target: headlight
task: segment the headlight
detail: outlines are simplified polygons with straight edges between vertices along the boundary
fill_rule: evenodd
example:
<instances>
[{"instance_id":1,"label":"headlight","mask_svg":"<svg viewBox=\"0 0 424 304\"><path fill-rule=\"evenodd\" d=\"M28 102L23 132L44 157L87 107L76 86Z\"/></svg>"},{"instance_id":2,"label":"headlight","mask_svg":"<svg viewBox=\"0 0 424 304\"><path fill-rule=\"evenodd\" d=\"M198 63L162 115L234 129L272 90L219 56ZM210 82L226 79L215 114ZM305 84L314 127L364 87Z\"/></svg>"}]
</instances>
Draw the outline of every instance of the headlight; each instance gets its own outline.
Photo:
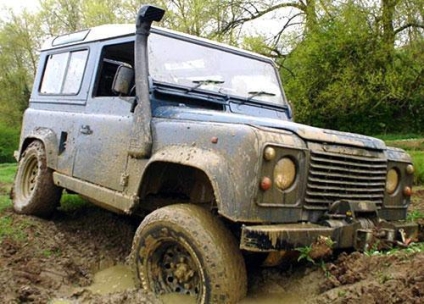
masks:
<instances>
[{"instance_id":1,"label":"headlight","mask_svg":"<svg viewBox=\"0 0 424 304\"><path fill-rule=\"evenodd\" d=\"M386 183L386 192L389 194L393 194L397 188L399 184L399 174L397 170L393 168L387 172Z\"/></svg>"},{"instance_id":2,"label":"headlight","mask_svg":"<svg viewBox=\"0 0 424 304\"><path fill-rule=\"evenodd\" d=\"M296 175L296 166L294 162L289 158L288 157L284 157L278 161L274 169L274 183L279 189L284 190L288 189L293 183L295 179Z\"/></svg>"}]
</instances>

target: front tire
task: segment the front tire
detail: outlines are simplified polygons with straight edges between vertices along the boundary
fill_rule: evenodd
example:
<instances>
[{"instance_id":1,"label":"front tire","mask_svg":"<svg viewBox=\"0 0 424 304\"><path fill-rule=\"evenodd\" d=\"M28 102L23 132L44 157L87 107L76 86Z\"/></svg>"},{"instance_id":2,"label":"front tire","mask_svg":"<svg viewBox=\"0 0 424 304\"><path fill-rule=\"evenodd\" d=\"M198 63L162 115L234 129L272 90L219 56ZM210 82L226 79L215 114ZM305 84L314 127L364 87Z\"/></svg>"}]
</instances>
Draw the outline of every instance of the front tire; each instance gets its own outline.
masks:
<instances>
[{"instance_id":1,"label":"front tire","mask_svg":"<svg viewBox=\"0 0 424 304\"><path fill-rule=\"evenodd\" d=\"M51 214L59 204L61 195L61 188L57 187L53 182L52 173L53 171L47 167L46 153L43 143L39 141L34 141L25 150L21 157L16 175L12 193L13 207L16 213L46 217L50 216Z\"/></svg>"},{"instance_id":2,"label":"front tire","mask_svg":"<svg viewBox=\"0 0 424 304\"><path fill-rule=\"evenodd\" d=\"M233 236L218 219L205 209L194 205L180 204L165 207L157 210L147 216L137 230L133 243L131 263L135 273L136 286L157 294L172 293L186 294L196 297L197 303L235 303L245 297L247 290L247 281L245 264L237 243Z\"/></svg>"}]
</instances>

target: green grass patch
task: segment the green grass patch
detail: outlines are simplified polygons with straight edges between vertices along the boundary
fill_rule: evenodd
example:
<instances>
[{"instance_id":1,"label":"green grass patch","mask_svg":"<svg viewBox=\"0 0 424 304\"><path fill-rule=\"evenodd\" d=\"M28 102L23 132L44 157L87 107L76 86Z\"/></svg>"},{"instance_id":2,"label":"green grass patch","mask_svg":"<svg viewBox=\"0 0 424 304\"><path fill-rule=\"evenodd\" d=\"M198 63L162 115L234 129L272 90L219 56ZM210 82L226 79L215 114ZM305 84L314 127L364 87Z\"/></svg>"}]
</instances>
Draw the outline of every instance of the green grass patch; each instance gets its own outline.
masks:
<instances>
[{"instance_id":1,"label":"green grass patch","mask_svg":"<svg viewBox=\"0 0 424 304\"><path fill-rule=\"evenodd\" d=\"M14 176L17 168L17 164L11 163L2 163L4 164L0 164L0 181L1 183L12 184L13 182Z\"/></svg>"},{"instance_id":2,"label":"green grass patch","mask_svg":"<svg viewBox=\"0 0 424 304\"><path fill-rule=\"evenodd\" d=\"M423 138L423 135L418 134L414 133L409 133L405 134L384 134L374 135L374 137L378 138L386 142L391 141L395 141L412 139L416 139Z\"/></svg>"},{"instance_id":3,"label":"green grass patch","mask_svg":"<svg viewBox=\"0 0 424 304\"><path fill-rule=\"evenodd\" d=\"M0 164L0 211L4 210L6 208L10 207L12 204L9 195L13 182L17 166L16 164L11 164L5 163L7 164Z\"/></svg>"},{"instance_id":4,"label":"green grass patch","mask_svg":"<svg viewBox=\"0 0 424 304\"><path fill-rule=\"evenodd\" d=\"M414 174L414 183L415 185L424 184L424 151L408 151L408 152L411 156L415 171Z\"/></svg>"},{"instance_id":5,"label":"green grass patch","mask_svg":"<svg viewBox=\"0 0 424 304\"><path fill-rule=\"evenodd\" d=\"M407 151L424 151L424 138L419 138L421 139L408 139L400 140L386 141L386 145L403 149Z\"/></svg>"},{"instance_id":6,"label":"green grass patch","mask_svg":"<svg viewBox=\"0 0 424 304\"><path fill-rule=\"evenodd\" d=\"M0 244L3 240L3 239L7 237L17 241L25 241L27 237L27 234L23 231L30 226L31 226L30 222L24 221L23 221L18 224L14 224L12 218L8 216L3 216L1 217L0 218Z\"/></svg>"},{"instance_id":7,"label":"green grass patch","mask_svg":"<svg viewBox=\"0 0 424 304\"><path fill-rule=\"evenodd\" d=\"M12 203L10 199L7 195L0 195L0 212L7 208L11 207L12 205Z\"/></svg>"},{"instance_id":8,"label":"green grass patch","mask_svg":"<svg viewBox=\"0 0 424 304\"><path fill-rule=\"evenodd\" d=\"M81 208L85 208L87 206L88 202L83 199L78 195L72 194L68 194L64 192L62 196L60 210L67 212L72 212L77 210Z\"/></svg>"},{"instance_id":9,"label":"green grass patch","mask_svg":"<svg viewBox=\"0 0 424 304\"><path fill-rule=\"evenodd\" d=\"M418 210L415 210L408 212L407 217L407 221L414 222L416 222L421 219L424 219L424 213Z\"/></svg>"}]
</instances>

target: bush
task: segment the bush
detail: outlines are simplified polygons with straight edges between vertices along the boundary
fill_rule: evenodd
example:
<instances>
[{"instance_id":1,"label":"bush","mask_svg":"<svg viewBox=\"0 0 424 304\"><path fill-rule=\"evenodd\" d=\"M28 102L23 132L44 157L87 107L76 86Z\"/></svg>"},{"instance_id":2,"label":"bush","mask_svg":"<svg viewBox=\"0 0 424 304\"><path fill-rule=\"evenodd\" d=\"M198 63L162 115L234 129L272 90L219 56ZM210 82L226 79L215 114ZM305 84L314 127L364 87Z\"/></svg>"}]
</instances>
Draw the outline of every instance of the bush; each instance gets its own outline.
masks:
<instances>
[{"instance_id":1,"label":"bush","mask_svg":"<svg viewBox=\"0 0 424 304\"><path fill-rule=\"evenodd\" d=\"M17 128L6 127L6 126L0 123L0 163L9 163L16 162L13 156L13 152L18 148L20 132Z\"/></svg>"}]
</instances>

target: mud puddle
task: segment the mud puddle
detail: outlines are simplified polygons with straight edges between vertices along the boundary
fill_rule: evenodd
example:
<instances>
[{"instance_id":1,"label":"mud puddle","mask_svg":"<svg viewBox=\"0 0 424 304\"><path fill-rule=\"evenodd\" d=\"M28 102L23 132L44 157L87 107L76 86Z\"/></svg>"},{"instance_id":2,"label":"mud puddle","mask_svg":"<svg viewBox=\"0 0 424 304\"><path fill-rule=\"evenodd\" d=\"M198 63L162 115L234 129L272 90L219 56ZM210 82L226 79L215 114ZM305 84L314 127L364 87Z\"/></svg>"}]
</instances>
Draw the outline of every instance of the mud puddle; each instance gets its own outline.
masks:
<instances>
[{"instance_id":1,"label":"mud puddle","mask_svg":"<svg viewBox=\"0 0 424 304\"><path fill-rule=\"evenodd\" d=\"M93 284L86 288L93 292L98 294L105 295L111 293L119 292L123 291L127 289L134 288L134 282L132 278L132 274L130 270L127 266L123 265L117 265L98 272L94 275Z\"/></svg>"},{"instance_id":2,"label":"mud puddle","mask_svg":"<svg viewBox=\"0 0 424 304\"><path fill-rule=\"evenodd\" d=\"M94 275L93 284L85 288L86 289L96 294L105 295L124 291L135 288L131 270L128 266L120 264L122 265L116 265L98 272ZM283 303L290 304L299 303L300 300L299 295L297 295L279 290L270 293L270 290L264 290L248 296L239 303L242 304L251 304L255 303L272 304ZM182 303L189 304L195 304L196 302L194 298L186 295L174 294L166 294L158 297L161 302L165 304L178 304ZM60 302L55 302L56 304Z\"/></svg>"}]
</instances>

